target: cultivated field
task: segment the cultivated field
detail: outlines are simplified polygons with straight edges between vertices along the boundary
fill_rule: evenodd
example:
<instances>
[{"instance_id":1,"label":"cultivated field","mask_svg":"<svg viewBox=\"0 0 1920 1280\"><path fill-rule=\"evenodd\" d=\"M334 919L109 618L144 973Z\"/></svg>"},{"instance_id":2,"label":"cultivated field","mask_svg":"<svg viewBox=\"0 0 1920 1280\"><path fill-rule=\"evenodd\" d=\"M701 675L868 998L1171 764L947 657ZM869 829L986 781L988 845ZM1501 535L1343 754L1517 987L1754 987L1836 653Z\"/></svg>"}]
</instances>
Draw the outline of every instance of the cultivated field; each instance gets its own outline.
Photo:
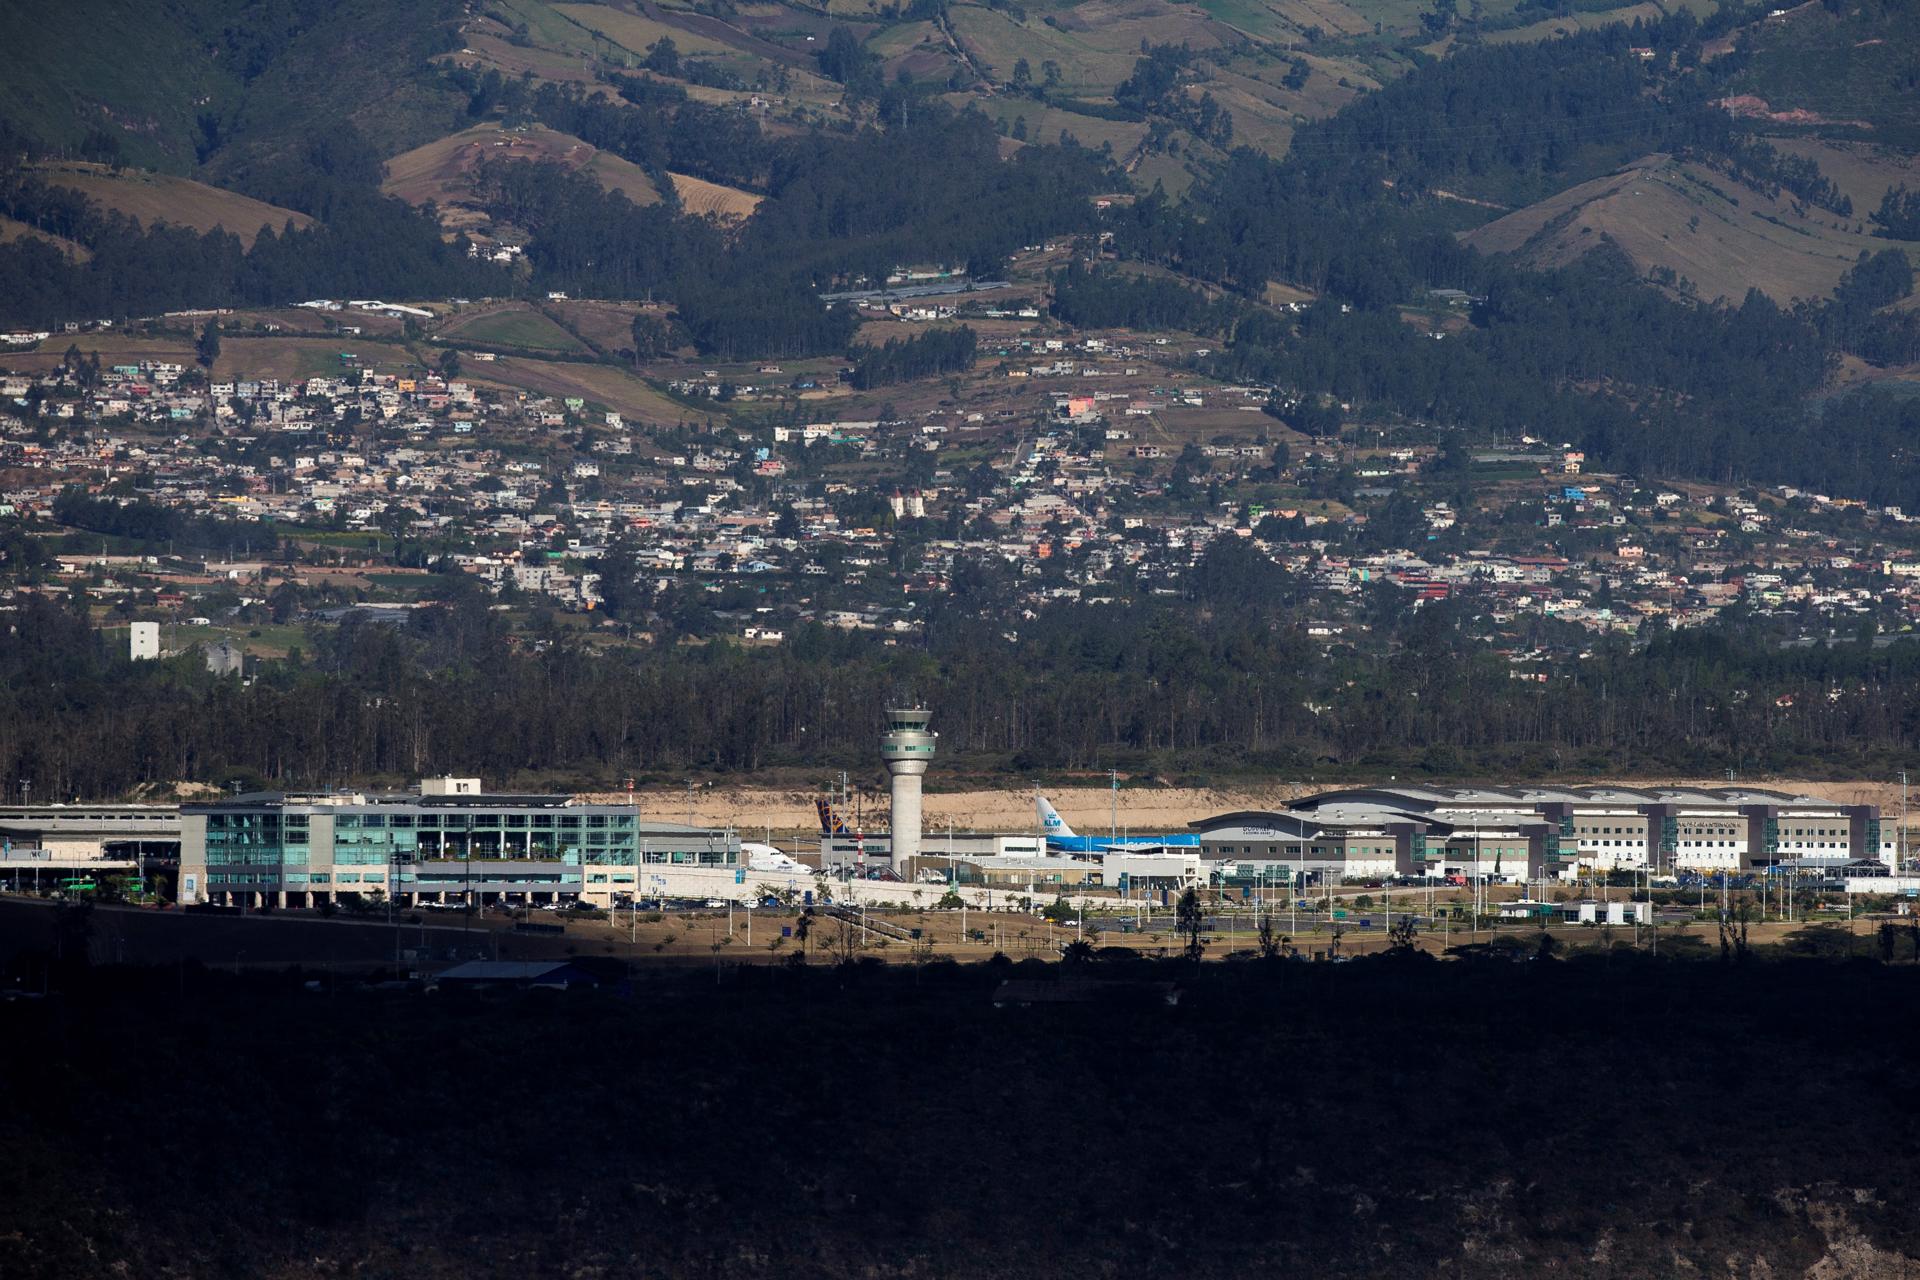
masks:
<instances>
[{"instance_id":1,"label":"cultivated field","mask_svg":"<svg viewBox=\"0 0 1920 1280\"><path fill-rule=\"evenodd\" d=\"M551 83L591 88L597 83L584 56L557 49L515 44L493 31L470 29L465 35L466 43L462 49L440 56L445 63L482 70L495 69L512 78L530 77L532 84Z\"/></svg>"},{"instance_id":2,"label":"cultivated field","mask_svg":"<svg viewBox=\"0 0 1920 1280\"><path fill-rule=\"evenodd\" d=\"M462 317L439 332L438 338L452 341L571 354L584 354L586 349L570 334L553 320L524 304L507 304L498 309Z\"/></svg>"},{"instance_id":3,"label":"cultivated field","mask_svg":"<svg viewBox=\"0 0 1920 1280\"><path fill-rule=\"evenodd\" d=\"M729 43L636 13L596 4L575 4L551 4L551 9L587 29L600 34L626 50L642 55L662 38L670 38L681 55L727 56L735 51Z\"/></svg>"},{"instance_id":4,"label":"cultivated field","mask_svg":"<svg viewBox=\"0 0 1920 1280\"><path fill-rule=\"evenodd\" d=\"M73 162L35 166L37 174L49 184L76 190L106 209L118 211L146 225L162 222L204 233L218 226L236 235L250 248L261 227L270 225L277 231L289 222L302 229L313 222L308 216L236 193L171 175L124 170L116 174L101 165Z\"/></svg>"},{"instance_id":5,"label":"cultivated field","mask_svg":"<svg viewBox=\"0 0 1920 1280\"><path fill-rule=\"evenodd\" d=\"M306 338L259 338L231 335L223 337L221 354L212 371L219 377L269 377L295 381L314 376L338 376L346 369L354 367L397 374L420 367L407 348L391 343L358 341L352 337ZM341 354L350 352L358 358L355 363L342 362Z\"/></svg>"},{"instance_id":6,"label":"cultivated field","mask_svg":"<svg viewBox=\"0 0 1920 1280\"><path fill-rule=\"evenodd\" d=\"M1530 24L1490 34L1486 41L1493 44L1530 42L1560 38L1577 32L1623 23L1658 21L1666 15L1660 4L1648 2L1599 12L1573 14L1563 17L1552 17Z\"/></svg>"},{"instance_id":7,"label":"cultivated field","mask_svg":"<svg viewBox=\"0 0 1920 1280\"><path fill-rule=\"evenodd\" d=\"M971 104L985 112L989 117L1011 129L1017 120L1025 120L1026 139L1038 143L1055 143L1062 132L1070 133L1085 146L1097 149L1104 143L1111 145L1116 158L1125 158L1147 134L1147 124L1138 122L1106 120L1047 106L1031 99L1004 95L983 99L968 94L949 94L944 99L958 110Z\"/></svg>"},{"instance_id":8,"label":"cultivated field","mask_svg":"<svg viewBox=\"0 0 1920 1280\"><path fill-rule=\"evenodd\" d=\"M1010 81L1016 61L1026 58L1037 80L1045 61L1058 62L1063 86L1070 91L1104 96L1130 75L1144 41L1154 44L1186 44L1196 50L1218 48L1238 39L1230 29L1212 20L1201 10L1149 0L1129 5L1110 0L1092 0L1055 15L1056 26L1043 24L1037 16L1023 24L998 11L974 7L954 8L949 23L969 54L999 81Z\"/></svg>"},{"instance_id":9,"label":"cultivated field","mask_svg":"<svg viewBox=\"0 0 1920 1280\"><path fill-rule=\"evenodd\" d=\"M684 174L672 173L670 177L683 208L690 214L715 217L723 221L743 220L751 216L764 197L750 192L714 183Z\"/></svg>"},{"instance_id":10,"label":"cultivated field","mask_svg":"<svg viewBox=\"0 0 1920 1280\"><path fill-rule=\"evenodd\" d=\"M643 309L637 305L590 300L570 300L547 304L545 309L600 348L609 352L631 347L632 341L631 327L634 319Z\"/></svg>"},{"instance_id":11,"label":"cultivated field","mask_svg":"<svg viewBox=\"0 0 1920 1280\"><path fill-rule=\"evenodd\" d=\"M135 337L113 333L95 333L74 335L57 335L32 350L7 352L6 367L24 373L46 372L61 364L63 355L69 345L77 345L83 354L98 353L103 365L134 364L146 359L191 365L194 358L192 341L187 339Z\"/></svg>"},{"instance_id":12,"label":"cultivated field","mask_svg":"<svg viewBox=\"0 0 1920 1280\"><path fill-rule=\"evenodd\" d=\"M562 363L507 357L488 363L469 363L462 378L477 385L524 389L558 397L579 397L596 407L620 412L626 420L650 424L671 425L693 416L692 411L670 399L627 370L601 364Z\"/></svg>"}]
</instances>

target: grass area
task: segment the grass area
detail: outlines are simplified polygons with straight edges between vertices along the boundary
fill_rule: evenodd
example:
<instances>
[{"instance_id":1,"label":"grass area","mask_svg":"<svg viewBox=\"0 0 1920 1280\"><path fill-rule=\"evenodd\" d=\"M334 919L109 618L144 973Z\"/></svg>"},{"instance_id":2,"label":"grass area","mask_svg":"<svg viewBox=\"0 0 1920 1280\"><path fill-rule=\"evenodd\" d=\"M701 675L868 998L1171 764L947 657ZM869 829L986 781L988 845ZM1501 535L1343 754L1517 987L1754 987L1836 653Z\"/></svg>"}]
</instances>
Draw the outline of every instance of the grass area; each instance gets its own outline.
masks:
<instances>
[{"instance_id":1,"label":"grass area","mask_svg":"<svg viewBox=\"0 0 1920 1280\"><path fill-rule=\"evenodd\" d=\"M637 55L644 55L650 47L663 38L670 38L682 56L693 54L706 56L729 57L737 51L730 45L639 14L596 4L568 3L549 6L553 11L589 30L598 33L614 44Z\"/></svg>"},{"instance_id":2,"label":"grass area","mask_svg":"<svg viewBox=\"0 0 1920 1280\"><path fill-rule=\"evenodd\" d=\"M1168 196L1177 198L1183 195L1195 180L1195 175L1180 158L1160 153L1146 156L1136 168L1132 176L1136 186L1143 191L1149 191L1158 183Z\"/></svg>"},{"instance_id":3,"label":"grass area","mask_svg":"<svg viewBox=\"0 0 1920 1280\"><path fill-rule=\"evenodd\" d=\"M1146 136L1148 126L1144 123L1101 119L1049 106L1031 99L1002 95L981 99L972 95L950 94L945 100L960 110L972 104L1011 130L1017 120L1024 120L1026 139L1038 143L1055 143L1063 131L1071 134L1084 145L1097 149L1103 144L1110 144L1116 157L1124 157Z\"/></svg>"},{"instance_id":4,"label":"grass area","mask_svg":"<svg viewBox=\"0 0 1920 1280\"><path fill-rule=\"evenodd\" d=\"M214 367L214 374L223 377L276 377L285 380L299 380L315 376L337 376L354 366L394 373L419 367L408 348L396 344L346 336L319 338L256 338L244 336L223 337L221 354ZM350 352L358 357L355 363L342 362L341 354Z\"/></svg>"},{"instance_id":5,"label":"grass area","mask_svg":"<svg viewBox=\"0 0 1920 1280\"><path fill-rule=\"evenodd\" d=\"M639 306L590 300L571 300L547 304L545 310L558 318L589 341L608 351L631 347L631 329L634 318L642 310Z\"/></svg>"},{"instance_id":6,"label":"grass area","mask_svg":"<svg viewBox=\"0 0 1920 1280\"><path fill-rule=\"evenodd\" d=\"M84 354L98 353L104 366L137 363L142 360L158 360L190 364L194 358L192 340L168 338L149 338L112 334L93 333L76 335L57 335L30 351L8 351L4 362L8 369L20 372L43 372L60 364L64 352L69 345L77 345Z\"/></svg>"},{"instance_id":7,"label":"grass area","mask_svg":"<svg viewBox=\"0 0 1920 1280\"><path fill-rule=\"evenodd\" d=\"M440 336L448 340L571 354L582 354L587 350L574 337L548 317L530 309L513 308L501 310L459 322L442 331Z\"/></svg>"},{"instance_id":8,"label":"grass area","mask_svg":"<svg viewBox=\"0 0 1920 1280\"><path fill-rule=\"evenodd\" d=\"M1912 189L1920 186L1920 159L1895 149L1865 142L1833 142L1804 138L1773 138L1768 140L1779 152L1815 161L1822 171L1852 202L1856 221L1862 221L1880 205L1890 187L1903 184Z\"/></svg>"},{"instance_id":9,"label":"grass area","mask_svg":"<svg viewBox=\"0 0 1920 1280\"><path fill-rule=\"evenodd\" d=\"M1002 12L970 6L951 9L949 23L974 57L999 81L1010 80L1015 62L1026 58L1037 79L1046 60L1060 64L1063 88L1068 92L1102 97L1130 75L1143 41L1153 44L1185 44L1196 50L1215 49L1236 39L1230 30L1213 22L1203 10L1151 0L1129 6L1098 0L1073 8L1049 26L1036 17L1020 24Z\"/></svg>"},{"instance_id":10,"label":"grass area","mask_svg":"<svg viewBox=\"0 0 1920 1280\"><path fill-rule=\"evenodd\" d=\"M1485 38L1488 44L1524 43L1558 38L1581 31L1637 21L1657 21L1666 15L1661 5L1649 2L1596 12L1576 13L1563 17L1555 16L1525 25L1487 34Z\"/></svg>"},{"instance_id":11,"label":"grass area","mask_svg":"<svg viewBox=\"0 0 1920 1280\"><path fill-rule=\"evenodd\" d=\"M391 545L392 539L381 533L346 530L337 530L306 526L276 524L276 531L281 537L299 542L353 549L371 549L379 545Z\"/></svg>"},{"instance_id":12,"label":"grass area","mask_svg":"<svg viewBox=\"0 0 1920 1280\"><path fill-rule=\"evenodd\" d=\"M527 40L552 49L603 57L622 48L618 43L564 12L558 7L536 0L499 0L495 7L500 14L517 24L525 24ZM597 5L580 5L575 8L595 9Z\"/></svg>"},{"instance_id":13,"label":"grass area","mask_svg":"<svg viewBox=\"0 0 1920 1280\"><path fill-rule=\"evenodd\" d=\"M370 573L365 576L370 586L381 592L412 597L417 597L425 593L427 589L435 584L432 575L410 574Z\"/></svg>"},{"instance_id":14,"label":"grass area","mask_svg":"<svg viewBox=\"0 0 1920 1280\"><path fill-rule=\"evenodd\" d=\"M595 411L615 410L631 421L668 425L699 416L695 411L657 390L629 370L604 364L560 363L521 357L507 357L488 364L470 364L465 373L467 382L506 388L519 388L557 397L580 397Z\"/></svg>"},{"instance_id":15,"label":"grass area","mask_svg":"<svg viewBox=\"0 0 1920 1280\"><path fill-rule=\"evenodd\" d=\"M463 50L444 56L447 63L485 70L491 68L513 78L529 78L534 84L545 83L569 84L584 87L595 84L590 60L584 55L539 46L516 44L496 34L470 32ZM632 61L632 55L609 44L614 62L624 64Z\"/></svg>"}]
</instances>

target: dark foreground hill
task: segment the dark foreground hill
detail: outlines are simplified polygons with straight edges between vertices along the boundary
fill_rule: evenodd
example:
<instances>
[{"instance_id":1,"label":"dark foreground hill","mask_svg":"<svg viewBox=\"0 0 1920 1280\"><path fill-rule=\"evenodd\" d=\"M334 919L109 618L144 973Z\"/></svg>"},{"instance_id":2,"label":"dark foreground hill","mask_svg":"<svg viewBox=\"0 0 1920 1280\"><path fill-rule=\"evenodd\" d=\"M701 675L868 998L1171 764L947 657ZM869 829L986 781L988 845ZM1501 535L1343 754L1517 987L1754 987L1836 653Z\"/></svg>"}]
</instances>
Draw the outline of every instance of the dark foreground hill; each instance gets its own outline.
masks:
<instances>
[{"instance_id":1,"label":"dark foreground hill","mask_svg":"<svg viewBox=\"0 0 1920 1280\"><path fill-rule=\"evenodd\" d=\"M1183 982L1182 1003L994 1008L995 966L659 974L631 993L468 997L370 992L306 993L293 978L233 979L191 970L93 975L61 999L1 1006L0 1274L32 1276L1112 1276L1901 1275L1920 1257L1911 1013L1919 972L1873 965L1641 963L1620 956L1531 963L1246 964L1160 972Z\"/></svg>"}]
</instances>

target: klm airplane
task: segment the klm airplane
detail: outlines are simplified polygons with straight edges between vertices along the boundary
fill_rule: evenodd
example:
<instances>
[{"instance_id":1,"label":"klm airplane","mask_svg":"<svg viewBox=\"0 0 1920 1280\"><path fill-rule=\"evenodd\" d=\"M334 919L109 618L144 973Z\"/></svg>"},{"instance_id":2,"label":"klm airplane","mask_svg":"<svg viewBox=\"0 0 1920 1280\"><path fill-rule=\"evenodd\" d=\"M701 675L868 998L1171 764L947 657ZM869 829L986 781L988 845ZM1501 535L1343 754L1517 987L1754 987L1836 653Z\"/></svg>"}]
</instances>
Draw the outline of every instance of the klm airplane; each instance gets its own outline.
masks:
<instances>
[{"instance_id":1,"label":"klm airplane","mask_svg":"<svg viewBox=\"0 0 1920 1280\"><path fill-rule=\"evenodd\" d=\"M1128 848L1171 847L1198 848L1200 841L1197 833L1177 833L1161 835L1134 835L1115 837L1082 836L1075 833L1045 796L1036 792L1036 806L1039 823L1050 851L1066 853L1095 853Z\"/></svg>"}]
</instances>

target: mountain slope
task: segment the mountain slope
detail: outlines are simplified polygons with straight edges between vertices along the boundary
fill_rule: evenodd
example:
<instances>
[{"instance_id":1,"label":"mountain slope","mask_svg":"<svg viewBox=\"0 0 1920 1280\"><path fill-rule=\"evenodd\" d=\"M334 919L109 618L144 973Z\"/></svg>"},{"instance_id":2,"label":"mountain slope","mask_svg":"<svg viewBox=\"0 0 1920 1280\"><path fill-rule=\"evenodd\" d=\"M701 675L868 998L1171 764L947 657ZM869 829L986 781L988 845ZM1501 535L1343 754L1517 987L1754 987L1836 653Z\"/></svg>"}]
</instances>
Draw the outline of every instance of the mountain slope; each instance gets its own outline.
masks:
<instances>
[{"instance_id":1,"label":"mountain slope","mask_svg":"<svg viewBox=\"0 0 1920 1280\"><path fill-rule=\"evenodd\" d=\"M537 125L510 129L487 123L435 140L389 159L382 190L416 205L434 202L444 226L462 230L490 220L474 201L473 176L487 162L499 160L556 161L589 173L608 191L619 191L637 205L651 205L662 199L657 186L641 168L569 135Z\"/></svg>"},{"instance_id":2,"label":"mountain slope","mask_svg":"<svg viewBox=\"0 0 1920 1280\"><path fill-rule=\"evenodd\" d=\"M458 0L95 0L83 5L54 0L12 0L0 8L0 121L52 147L182 173L209 161L228 168L243 155L280 152L297 135L352 126L391 151L416 140L424 118L451 115L451 98L419 74L432 54L457 46Z\"/></svg>"},{"instance_id":3,"label":"mountain slope","mask_svg":"<svg viewBox=\"0 0 1920 1280\"><path fill-rule=\"evenodd\" d=\"M97 164L66 163L37 166L35 172L48 184L80 192L102 208L124 214L146 225L162 222L203 232L221 227L237 236L249 248L263 226L278 230L291 221L297 228L312 225L312 217L186 178L165 174L124 170L115 173Z\"/></svg>"},{"instance_id":4,"label":"mountain slope","mask_svg":"<svg viewBox=\"0 0 1920 1280\"><path fill-rule=\"evenodd\" d=\"M1607 238L1619 246L1643 273L1677 286L1683 278L1699 298L1739 300L1751 286L1780 301L1828 296L1862 251L1877 252L1893 243L1854 232L1857 221L1801 204L1786 192L1773 196L1706 164L1655 154L1602 178L1585 182L1466 233L1463 241L1485 252L1510 254L1527 265L1550 268L1576 260Z\"/></svg>"}]
</instances>

